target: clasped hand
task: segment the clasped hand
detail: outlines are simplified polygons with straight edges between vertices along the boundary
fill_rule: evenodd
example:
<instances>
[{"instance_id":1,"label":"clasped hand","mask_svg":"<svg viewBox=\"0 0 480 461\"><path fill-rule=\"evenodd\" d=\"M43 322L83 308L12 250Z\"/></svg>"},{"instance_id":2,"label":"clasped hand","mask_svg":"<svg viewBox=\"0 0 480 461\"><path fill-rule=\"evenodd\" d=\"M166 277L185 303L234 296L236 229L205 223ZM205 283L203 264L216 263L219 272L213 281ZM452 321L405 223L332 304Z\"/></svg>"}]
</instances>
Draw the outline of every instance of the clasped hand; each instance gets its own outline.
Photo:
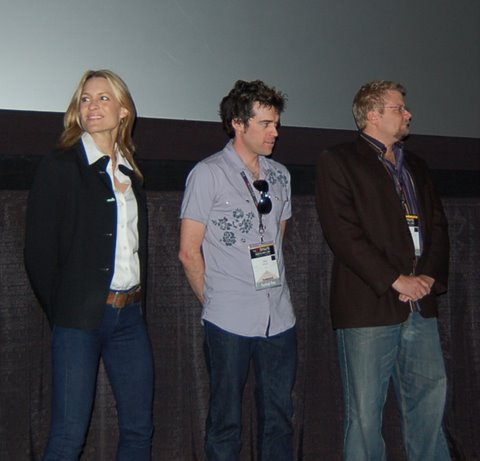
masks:
<instances>
[{"instance_id":1,"label":"clasped hand","mask_svg":"<svg viewBox=\"0 0 480 461\"><path fill-rule=\"evenodd\" d=\"M413 276L415 275L400 275L392 285L392 286L399 294L399 299L403 302L413 301L414 302L419 300L430 293L435 280L429 276L423 275Z\"/></svg>"}]
</instances>

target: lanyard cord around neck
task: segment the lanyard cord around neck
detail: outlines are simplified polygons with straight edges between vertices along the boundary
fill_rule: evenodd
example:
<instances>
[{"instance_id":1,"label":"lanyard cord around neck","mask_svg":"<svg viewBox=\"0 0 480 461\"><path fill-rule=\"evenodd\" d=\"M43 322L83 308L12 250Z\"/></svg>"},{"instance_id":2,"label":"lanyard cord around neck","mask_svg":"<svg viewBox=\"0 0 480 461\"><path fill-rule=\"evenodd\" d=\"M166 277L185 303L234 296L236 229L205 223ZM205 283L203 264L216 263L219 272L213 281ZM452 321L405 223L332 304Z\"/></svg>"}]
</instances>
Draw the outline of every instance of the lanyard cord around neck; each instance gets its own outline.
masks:
<instances>
[{"instance_id":1,"label":"lanyard cord around neck","mask_svg":"<svg viewBox=\"0 0 480 461\"><path fill-rule=\"evenodd\" d=\"M246 175L244 171L241 171L241 175L250 194L257 210L257 211L259 218L259 232L261 239L262 244L263 242L263 238L265 230L265 226L263 224L262 215L258 209L258 201L252 188L251 184Z\"/></svg>"}]
</instances>

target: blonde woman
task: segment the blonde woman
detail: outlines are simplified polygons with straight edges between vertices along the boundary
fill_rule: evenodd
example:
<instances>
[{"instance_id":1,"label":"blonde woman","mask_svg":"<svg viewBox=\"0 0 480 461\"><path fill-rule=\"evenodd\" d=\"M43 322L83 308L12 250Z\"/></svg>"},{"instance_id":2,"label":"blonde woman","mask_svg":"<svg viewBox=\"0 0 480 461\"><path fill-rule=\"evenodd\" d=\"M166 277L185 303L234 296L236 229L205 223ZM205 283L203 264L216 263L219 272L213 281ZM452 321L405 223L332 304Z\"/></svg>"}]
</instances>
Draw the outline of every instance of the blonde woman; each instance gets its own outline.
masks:
<instances>
[{"instance_id":1,"label":"blonde woman","mask_svg":"<svg viewBox=\"0 0 480 461\"><path fill-rule=\"evenodd\" d=\"M117 404L120 435L116 460L150 460L152 432L153 366L151 346L143 316L145 278L146 274L147 216L145 196L141 186L142 176L133 158L134 148L131 135L136 113L134 103L127 87L120 77L108 70L87 71L80 81L64 117L65 128L61 136L58 149L44 159L39 167L28 200L25 254L26 265L32 286L52 327L52 363L53 375L52 420L45 461L79 459L85 442L94 401L99 360L103 359Z\"/></svg>"}]
</instances>

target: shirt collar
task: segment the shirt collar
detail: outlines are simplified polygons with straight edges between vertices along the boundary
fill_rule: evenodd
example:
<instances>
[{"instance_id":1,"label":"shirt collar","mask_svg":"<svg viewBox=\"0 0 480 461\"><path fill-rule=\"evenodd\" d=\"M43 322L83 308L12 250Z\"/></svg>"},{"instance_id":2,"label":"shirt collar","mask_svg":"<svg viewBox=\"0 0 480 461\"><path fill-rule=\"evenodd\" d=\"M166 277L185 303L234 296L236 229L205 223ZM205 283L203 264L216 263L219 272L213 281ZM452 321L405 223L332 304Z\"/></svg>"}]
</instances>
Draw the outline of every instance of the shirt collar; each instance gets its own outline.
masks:
<instances>
[{"instance_id":1,"label":"shirt collar","mask_svg":"<svg viewBox=\"0 0 480 461\"><path fill-rule=\"evenodd\" d=\"M375 149L382 160L386 160L384 156L387 150L386 146L380 141L370 136L363 132L359 135ZM400 169L403 165L404 153L403 146L403 142L399 141L392 146L392 148L396 161L397 169Z\"/></svg>"},{"instance_id":2,"label":"shirt collar","mask_svg":"<svg viewBox=\"0 0 480 461\"><path fill-rule=\"evenodd\" d=\"M238 170L248 172L249 175L251 175L250 171L243 161L240 156L235 149L233 145L233 138L227 144L224 149L226 151L228 159L233 163ZM260 168L260 172L261 172L267 169L266 159L263 155L259 155Z\"/></svg>"},{"instance_id":3,"label":"shirt collar","mask_svg":"<svg viewBox=\"0 0 480 461\"><path fill-rule=\"evenodd\" d=\"M98 148L98 147L93 138L88 132L84 132L81 137L82 142L86 153L88 164L91 165L107 155ZM117 161L117 166L123 165L131 170L133 169L126 158L123 156L116 145Z\"/></svg>"}]
</instances>

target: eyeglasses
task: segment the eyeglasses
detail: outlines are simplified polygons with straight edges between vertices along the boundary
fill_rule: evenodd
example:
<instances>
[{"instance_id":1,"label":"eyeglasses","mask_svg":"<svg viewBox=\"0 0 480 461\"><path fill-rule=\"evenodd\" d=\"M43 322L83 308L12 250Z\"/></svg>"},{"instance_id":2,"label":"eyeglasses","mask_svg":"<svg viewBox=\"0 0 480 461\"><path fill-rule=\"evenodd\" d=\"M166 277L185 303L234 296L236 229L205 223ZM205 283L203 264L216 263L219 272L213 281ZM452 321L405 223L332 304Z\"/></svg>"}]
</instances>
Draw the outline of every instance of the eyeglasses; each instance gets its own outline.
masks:
<instances>
[{"instance_id":1,"label":"eyeglasses","mask_svg":"<svg viewBox=\"0 0 480 461\"><path fill-rule=\"evenodd\" d=\"M410 112L407 106L401 105L389 105L383 107L389 109L393 109L397 112L402 114L406 112Z\"/></svg>"},{"instance_id":2,"label":"eyeglasses","mask_svg":"<svg viewBox=\"0 0 480 461\"><path fill-rule=\"evenodd\" d=\"M271 212L272 206L272 202L269 196L267 195L269 188L268 182L265 180L257 180L253 182L253 186L260 192L260 198L257 204L257 209L260 214L267 214Z\"/></svg>"}]
</instances>

